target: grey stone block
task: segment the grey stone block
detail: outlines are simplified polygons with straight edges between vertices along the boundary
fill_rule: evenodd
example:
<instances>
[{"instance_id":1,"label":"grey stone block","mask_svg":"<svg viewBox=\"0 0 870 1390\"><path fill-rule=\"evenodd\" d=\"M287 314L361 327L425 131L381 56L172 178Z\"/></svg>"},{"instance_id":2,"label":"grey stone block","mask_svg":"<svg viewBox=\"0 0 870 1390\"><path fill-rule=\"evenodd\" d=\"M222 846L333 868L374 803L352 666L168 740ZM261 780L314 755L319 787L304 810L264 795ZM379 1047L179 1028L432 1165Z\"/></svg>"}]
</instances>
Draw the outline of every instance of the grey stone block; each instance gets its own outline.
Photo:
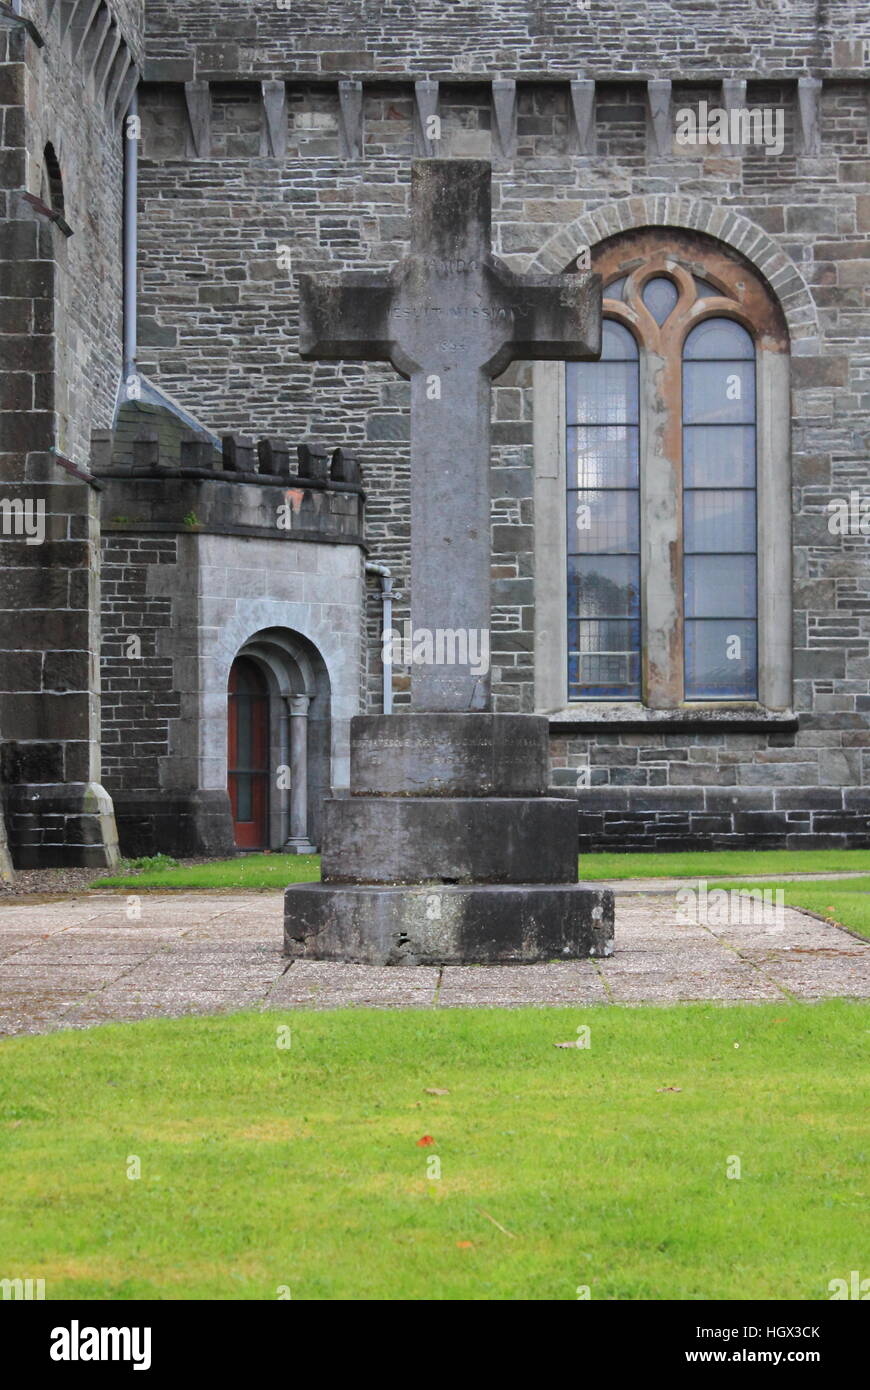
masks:
<instances>
[{"instance_id":1,"label":"grey stone block","mask_svg":"<svg viewBox=\"0 0 870 1390\"><path fill-rule=\"evenodd\" d=\"M398 716L358 716L351 722L351 791L353 796L510 797L542 796L547 792L549 757L548 720L542 716L491 714L410 713Z\"/></svg>"},{"instance_id":2,"label":"grey stone block","mask_svg":"<svg viewBox=\"0 0 870 1390\"><path fill-rule=\"evenodd\" d=\"M328 799L324 804L323 882L343 883L569 883L577 880L577 818L575 805L566 800L538 798L350 798Z\"/></svg>"},{"instance_id":3,"label":"grey stone block","mask_svg":"<svg viewBox=\"0 0 870 1390\"><path fill-rule=\"evenodd\" d=\"M611 955L613 947L614 900L611 891L577 885L545 886L389 887L346 887L300 884L289 886L285 893L284 953L291 957L342 961L376 965L516 964Z\"/></svg>"}]
</instances>

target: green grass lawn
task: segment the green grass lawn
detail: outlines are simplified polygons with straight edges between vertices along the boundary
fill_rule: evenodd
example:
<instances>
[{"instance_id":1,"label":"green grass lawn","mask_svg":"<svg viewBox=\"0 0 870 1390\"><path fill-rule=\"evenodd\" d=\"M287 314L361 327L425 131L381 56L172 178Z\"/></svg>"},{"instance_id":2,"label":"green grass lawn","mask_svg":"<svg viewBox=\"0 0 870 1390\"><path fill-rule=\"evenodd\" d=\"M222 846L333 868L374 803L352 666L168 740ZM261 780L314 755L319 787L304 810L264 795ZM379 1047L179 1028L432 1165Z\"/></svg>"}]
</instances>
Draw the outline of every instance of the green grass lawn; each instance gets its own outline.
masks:
<instances>
[{"instance_id":1,"label":"green grass lawn","mask_svg":"<svg viewBox=\"0 0 870 1390\"><path fill-rule=\"evenodd\" d=\"M295 1300L573 1300L585 1284L594 1299L828 1299L828 1282L862 1268L868 1202L867 1063L870 1011L859 1003L832 1002L720 1007L295 1012L147 1022L9 1040L0 1044L0 1269L5 1277L45 1278L48 1299L274 1299L283 1285ZM590 1048L556 1049L585 1023L591 1027ZM290 1048L276 1046L279 1027L293 1028ZM141 1179L127 1178L131 1155L141 1161ZM739 1180L725 1175L735 1156L743 1169Z\"/></svg>"},{"instance_id":2,"label":"green grass lawn","mask_svg":"<svg viewBox=\"0 0 870 1390\"><path fill-rule=\"evenodd\" d=\"M870 871L870 849L862 850L689 852L677 854L591 854L580 857L580 874L584 880L668 877L719 877L728 875ZM121 873L95 880L94 887L179 888L280 888L291 882L316 881L320 874L320 857L273 854L257 854L180 868Z\"/></svg>"},{"instance_id":3,"label":"green grass lawn","mask_svg":"<svg viewBox=\"0 0 870 1390\"><path fill-rule=\"evenodd\" d=\"M774 890L781 887L785 905L805 908L864 936L870 938L870 876L855 879L811 882L803 884L793 882L775 883L769 882L750 884L744 882L718 885L724 888Z\"/></svg>"}]
</instances>

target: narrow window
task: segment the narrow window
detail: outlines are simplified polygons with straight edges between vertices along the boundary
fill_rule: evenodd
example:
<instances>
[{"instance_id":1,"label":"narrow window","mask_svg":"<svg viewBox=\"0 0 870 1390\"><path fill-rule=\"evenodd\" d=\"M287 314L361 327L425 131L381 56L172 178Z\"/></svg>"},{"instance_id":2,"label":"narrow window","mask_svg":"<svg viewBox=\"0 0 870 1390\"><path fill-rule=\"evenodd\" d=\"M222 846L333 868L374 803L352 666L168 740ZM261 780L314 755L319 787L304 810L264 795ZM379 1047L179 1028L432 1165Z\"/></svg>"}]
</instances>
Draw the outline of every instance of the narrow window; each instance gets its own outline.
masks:
<instances>
[{"instance_id":1,"label":"narrow window","mask_svg":"<svg viewBox=\"0 0 870 1390\"><path fill-rule=\"evenodd\" d=\"M635 339L624 326L605 319L601 360L567 365L568 504L568 699L640 699L639 357Z\"/></svg>"},{"instance_id":2,"label":"narrow window","mask_svg":"<svg viewBox=\"0 0 870 1390\"><path fill-rule=\"evenodd\" d=\"M683 357L683 440L685 699L757 698L757 555L755 349L751 335L740 325L724 317L704 320L686 336Z\"/></svg>"}]
</instances>

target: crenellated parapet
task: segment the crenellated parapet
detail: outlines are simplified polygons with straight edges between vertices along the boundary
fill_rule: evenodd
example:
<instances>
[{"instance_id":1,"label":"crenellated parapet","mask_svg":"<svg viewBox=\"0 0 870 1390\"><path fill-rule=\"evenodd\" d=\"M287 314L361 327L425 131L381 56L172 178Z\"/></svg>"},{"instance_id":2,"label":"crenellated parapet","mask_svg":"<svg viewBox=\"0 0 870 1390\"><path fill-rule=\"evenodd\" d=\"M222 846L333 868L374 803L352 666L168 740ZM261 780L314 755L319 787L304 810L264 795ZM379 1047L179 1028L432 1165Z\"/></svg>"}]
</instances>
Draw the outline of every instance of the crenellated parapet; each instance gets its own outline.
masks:
<instances>
[{"instance_id":1,"label":"crenellated parapet","mask_svg":"<svg viewBox=\"0 0 870 1390\"><path fill-rule=\"evenodd\" d=\"M210 437L188 431L174 444L163 439L157 429L141 428L119 455L113 431L95 431L92 443L92 470L102 483L102 530L252 536L263 539L362 544L365 500L358 457L342 448L331 449L316 440L305 440L292 449L284 440L226 434L218 451Z\"/></svg>"}]
</instances>

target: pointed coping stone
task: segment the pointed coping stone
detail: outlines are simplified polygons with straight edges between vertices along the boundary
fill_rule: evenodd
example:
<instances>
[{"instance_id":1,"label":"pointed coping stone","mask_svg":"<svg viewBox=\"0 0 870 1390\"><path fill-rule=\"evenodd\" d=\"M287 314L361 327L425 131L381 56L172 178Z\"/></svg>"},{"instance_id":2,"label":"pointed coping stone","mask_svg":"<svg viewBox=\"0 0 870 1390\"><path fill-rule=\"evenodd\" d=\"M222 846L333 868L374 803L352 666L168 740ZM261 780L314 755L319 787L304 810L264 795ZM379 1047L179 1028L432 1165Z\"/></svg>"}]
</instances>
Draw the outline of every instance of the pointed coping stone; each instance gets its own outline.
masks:
<instances>
[{"instance_id":1,"label":"pointed coping stone","mask_svg":"<svg viewBox=\"0 0 870 1390\"><path fill-rule=\"evenodd\" d=\"M264 154L281 159L286 155L288 139L288 119L286 85L284 81L262 81L261 90L264 118Z\"/></svg>"},{"instance_id":2,"label":"pointed coping stone","mask_svg":"<svg viewBox=\"0 0 870 1390\"><path fill-rule=\"evenodd\" d=\"M735 110L745 110L747 97L747 81L743 79L722 79L722 105L728 116L728 129L730 134L731 126L731 112ZM722 152L730 157L738 157L745 151L741 143L734 145L725 142L722 147Z\"/></svg>"},{"instance_id":3,"label":"pointed coping stone","mask_svg":"<svg viewBox=\"0 0 870 1390\"><path fill-rule=\"evenodd\" d=\"M257 450L260 473L284 477L290 477L289 448L282 439L266 437L259 440Z\"/></svg>"},{"instance_id":4,"label":"pointed coping stone","mask_svg":"<svg viewBox=\"0 0 870 1390\"><path fill-rule=\"evenodd\" d=\"M251 438L238 435L229 434L222 437L223 462L225 470L244 473L251 473L255 471L254 450L254 443Z\"/></svg>"},{"instance_id":5,"label":"pointed coping stone","mask_svg":"<svg viewBox=\"0 0 870 1390\"><path fill-rule=\"evenodd\" d=\"M128 71L120 88L116 102L114 116L115 120L126 115L133 96L141 79L141 74L138 68L134 63Z\"/></svg>"},{"instance_id":6,"label":"pointed coping stone","mask_svg":"<svg viewBox=\"0 0 870 1390\"><path fill-rule=\"evenodd\" d=\"M88 32L96 17L101 4L104 0L78 0L70 25L70 45L69 54L71 63L75 63Z\"/></svg>"},{"instance_id":7,"label":"pointed coping stone","mask_svg":"<svg viewBox=\"0 0 870 1390\"><path fill-rule=\"evenodd\" d=\"M83 61L84 75L86 82L92 75L106 35L111 24L111 15L108 8L98 10L95 21L87 32L83 46Z\"/></svg>"},{"instance_id":8,"label":"pointed coping stone","mask_svg":"<svg viewBox=\"0 0 870 1390\"><path fill-rule=\"evenodd\" d=\"M113 67L119 49L123 41L121 30L112 22L94 68L93 76L95 95L97 101L104 97L104 84Z\"/></svg>"},{"instance_id":9,"label":"pointed coping stone","mask_svg":"<svg viewBox=\"0 0 870 1390\"><path fill-rule=\"evenodd\" d=\"M517 133L517 96L516 81L512 79L497 79L492 82L493 127L496 138L496 157L511 161L516 155Z\"/></svg>"},{"instance_id":10,"label":"pointed coping stone","mask_svg":"<svg viewBox=\"0 0 870 1390\"><path fill-rule=\"evenodd\" d=\"M333 454L330 469L330 478L335 481L359 485L363 479L360 465L356 456L341 448L337 448Z\"/></svg>"},{"instance_id":11,"label":"pointed coping stone","mask_svg":"<svg viewBox=\"0 0 870 1390\"><path fill-rule=\"evenodd\" d=\"M340 115L339 124L340 150L342 158L356 160L362 158L364 147L363 86L361 81L341 80L339 84L339 99Z\"/></svg>"},{"instance_id":12,"label":"pointed coping stone","mask_svg":"<svg viewBox=\"0 0 870 1390\"><path fill-rule=\"evenodd\" d=\"M654 79L647 82L649 110L653 140L656 153L660 156L667 156L672 152L673 142L672 111L672 82L668 79Z\"/></svg>"},{"instance_id":13,"label":"pointed coping stone","mask_svg":"<svg viewBox=\"0 0 870 1390\"><path fill-rule=\"evenodd\" d=\"M308 440L301 443L297 446L298 468L298 477L324 481L328 480L330 455L327 447L318 441Z\"/></svg>"},{"instance_id":14,"label":"pointed coping stone","mask_svg":"<svg viewBox=\"0 0 870 1390\"><path fill-rule=\"evenodd\" d=\"M808 156L819 155L821 146L820 110L821 104L822 80L810 77L801 77L798 81L798 101L801 137L801 154Z\"/></svg>"},{"instance_id":15,"label":"pointed coping stone","mask_svg":"<svg viewBox=\"0 0 870 1390\"><path fill-rule=\"evenodd\" d=\"M77 0L61 0L59 20L59 29L61 42L63 42L75 16L76 11L78 7Z\"/></svg>"},{"instance_id":16,"label":"pointed coping stone","mask_svg":"<svg viewBox=\"0 0 870 1390\"><path fill-rule=\"evenodd\" d=\"M595 145L594 119L596 86L594 79L577 79L570 82L570 93L577 150L580 154L593 154Z\"/></svg>"},{"instance_id":17,"label":"pointed coping stone","mask_svg":"<svg viewBox=\"0 0 870 1390\"><path fill-rule=\"evenodd\" d=\"M206 158L210 156L211 136L211 110L210 87L208 81L192 81L184 83L185 99L195 153L198 158Z\"/></svg>"},{"instance_id":18,"label":"pointed coping stone","mask_svg":"<svg viewBox=\"0 0 870 1390\"><path fill-rule=\"evenodd\" d=\"M432 140L427 134L427 121L438 114L439 92L439 85L437 81L420 80L415 83L415 154L428 158L435 157L439 151L440 141Z\"/></svg>"},{"instance_id":19,"label":"pointed coping stone","mask_svg":"<svg viewBox=\"0 0 870 1390\"><path fill-rule=\"evenodd\" d=\"M108 112L113 113L115 103L126 76L133 62L132 55L129 50L124 44L117 58L107 84L105 99L105 107Z\"/></svg>"}]
</instances>

